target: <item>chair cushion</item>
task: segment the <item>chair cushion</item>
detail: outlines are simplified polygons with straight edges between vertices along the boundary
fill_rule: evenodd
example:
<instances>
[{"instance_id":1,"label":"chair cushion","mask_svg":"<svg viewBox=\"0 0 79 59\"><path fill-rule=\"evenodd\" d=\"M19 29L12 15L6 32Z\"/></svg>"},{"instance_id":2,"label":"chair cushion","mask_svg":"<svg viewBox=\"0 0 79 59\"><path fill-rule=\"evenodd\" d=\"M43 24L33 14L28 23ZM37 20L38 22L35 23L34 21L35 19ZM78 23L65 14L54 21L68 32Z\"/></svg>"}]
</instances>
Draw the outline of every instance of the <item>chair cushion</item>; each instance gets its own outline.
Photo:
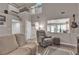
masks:
<instances>
[{"instance_id":1,"label":"chair cushion","mask_svg":"<svg viewBox=\"0 0 79 59\"><path fill-rule=\"evenodd\" d=\"M15 34L18 45L21 46L25 45L26 43L25 35L23 34Z\"/></svg>"},{"instance_id":2,"label":"chair cushion","mask_svg":"<svg viewBox=\"0 0 79 59\"><path fill-rule=\"evenodd\" d=\"M18 49L18 43L17 45L16 39L14 35L10 35L8 36L0 37L0 54L6 54L16 49L17 47Z\"/></svg>"},{"instance_id":3,"label":"chair cushion","mask_svg":"<svg viewBox=\"0 0 79 59\"><path fill-rule=\"evenodd\" d=\"M44 41L52 41L52 38L45 38Z\"/></svg>"},{"instance_id":4,"label":"chair cushion","mask_svg":"<svg viewBox=\"0 0 79 59\"><path fill-rule=\"evenodd\" d=\"M31 50L28 48L19 48L14 51L8 54L11 55L30 55L31 54Z\"/></svg>"}]
</instances>

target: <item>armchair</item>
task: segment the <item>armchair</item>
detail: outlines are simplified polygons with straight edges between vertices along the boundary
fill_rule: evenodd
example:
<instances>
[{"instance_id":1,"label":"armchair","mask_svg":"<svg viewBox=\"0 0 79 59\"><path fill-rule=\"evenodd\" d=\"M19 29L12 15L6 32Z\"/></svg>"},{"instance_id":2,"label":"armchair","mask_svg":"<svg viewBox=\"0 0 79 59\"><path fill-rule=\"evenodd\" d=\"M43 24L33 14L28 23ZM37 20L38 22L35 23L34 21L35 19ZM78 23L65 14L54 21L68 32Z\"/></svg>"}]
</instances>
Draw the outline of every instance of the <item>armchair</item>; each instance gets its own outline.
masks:
<instances>
[{"instance_id":1,"label":"armchair","mask_svg":"<svg viewBox=\"0 0 79 59\"><path fill-rule=\"evenodd\" d=\"M51 36L47 36L44 30L39 30L35 33L37 33L37 41L39 45L43 47L48 47L46 46L52 45L53 42L51 41L53 41Z\"/></svg>"}]
</instances>

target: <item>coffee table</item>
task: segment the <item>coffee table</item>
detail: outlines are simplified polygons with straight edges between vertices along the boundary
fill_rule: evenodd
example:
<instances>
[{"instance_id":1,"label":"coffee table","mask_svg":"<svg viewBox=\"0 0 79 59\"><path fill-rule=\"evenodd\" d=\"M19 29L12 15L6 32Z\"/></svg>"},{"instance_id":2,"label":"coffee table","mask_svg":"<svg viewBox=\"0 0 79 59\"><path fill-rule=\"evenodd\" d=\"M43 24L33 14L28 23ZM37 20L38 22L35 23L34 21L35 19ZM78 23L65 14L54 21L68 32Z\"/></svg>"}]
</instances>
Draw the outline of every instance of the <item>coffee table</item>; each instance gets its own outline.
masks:
<instances>
[{"instance_id":1,"label":"coffee table","mask_svg":"<svg viewBox=\"0 0 79 59\"><path fill-rule=\"evenodd\" d=\"M71 51L70 51L60 48L49 46L46 50L43 55L73 55L75 54Z\"/></svg>"}]
</instances>

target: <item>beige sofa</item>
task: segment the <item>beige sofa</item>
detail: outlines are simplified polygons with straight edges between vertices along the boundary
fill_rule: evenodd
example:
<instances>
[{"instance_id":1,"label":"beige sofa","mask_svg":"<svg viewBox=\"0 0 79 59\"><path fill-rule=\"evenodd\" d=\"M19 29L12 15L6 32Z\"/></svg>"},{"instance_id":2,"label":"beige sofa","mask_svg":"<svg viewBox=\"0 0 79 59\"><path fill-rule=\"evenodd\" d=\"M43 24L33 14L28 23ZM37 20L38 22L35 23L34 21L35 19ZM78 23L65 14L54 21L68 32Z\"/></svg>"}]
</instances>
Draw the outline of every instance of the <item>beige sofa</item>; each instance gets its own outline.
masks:
<instances>
[{"instance_id":1,"label":"beige sofa","mask_svg":"<svg viewBox=\"0 0 79 59\"><path fill-rule=\"evenodd\" d=\"M14 34L16 35L11 35L0 37L0 55L35 55L36 54L37 44L33 42L30 42L30 43L25 40L25 38L24 34Z\"/></svg>"}]
</instances>

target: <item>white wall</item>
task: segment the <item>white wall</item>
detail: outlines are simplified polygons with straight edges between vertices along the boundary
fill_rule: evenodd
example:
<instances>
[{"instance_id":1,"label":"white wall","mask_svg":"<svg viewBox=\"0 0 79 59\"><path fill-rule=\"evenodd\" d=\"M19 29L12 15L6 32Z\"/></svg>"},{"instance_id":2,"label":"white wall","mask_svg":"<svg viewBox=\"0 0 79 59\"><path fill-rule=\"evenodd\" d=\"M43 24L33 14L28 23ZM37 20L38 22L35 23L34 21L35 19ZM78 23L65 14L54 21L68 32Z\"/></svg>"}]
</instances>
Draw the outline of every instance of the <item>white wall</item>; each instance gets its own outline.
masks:
<instances>
[{"instance_id":1,"label":"white wall","mask_svg":"<svg viewBox=\"0 0 79 59\"><path fill-rule=\"evenodd\" d=\"M32 22L28 21L26 23L26 35L27 39L31 39L32 28L31 27L31 23Z\"/></svg>"},{"instance_id":2,"label":"white wall","mask_svg":"<svg viewBox=\"0 0 79 59\"><path fill-rule=\"evenodd\" d=\"M1 13L0 11L0 15L2 15L6 17L6 21L4 25L0 25L0 36L8 35L12 34L12 19L20 20L19 19L19 18L15 16L7 14Z\"/></svg>"},{"instance_id":3,"label":"white wall","mask_svg":"<svg viewBox=\"0 0 79 59\"><path fill-rule=\"evenodd\" d=\"M12 34L12 19L18 19L19 21L19 18L13 15L8 14L4 14L4 10L8 10L8 3L0 3L0 15L2 15L6 17L6 20L5 25L1 26L0 24L0 36L8 35Z\"/></svg>"},{"instance_id":4,"label":"white wall","mask_svg":"<svg viewBox=\"0 0 79 59\"><path fill-rule=\"evenodd\" d=\"M4 25L0 25L0 36L7 35L7 34L11 34L11 18L12 16L11 15L7 15L3 13L0 13L0 15L2 15L6 17L6 21Z\"/></svg>"}]
</instances>

